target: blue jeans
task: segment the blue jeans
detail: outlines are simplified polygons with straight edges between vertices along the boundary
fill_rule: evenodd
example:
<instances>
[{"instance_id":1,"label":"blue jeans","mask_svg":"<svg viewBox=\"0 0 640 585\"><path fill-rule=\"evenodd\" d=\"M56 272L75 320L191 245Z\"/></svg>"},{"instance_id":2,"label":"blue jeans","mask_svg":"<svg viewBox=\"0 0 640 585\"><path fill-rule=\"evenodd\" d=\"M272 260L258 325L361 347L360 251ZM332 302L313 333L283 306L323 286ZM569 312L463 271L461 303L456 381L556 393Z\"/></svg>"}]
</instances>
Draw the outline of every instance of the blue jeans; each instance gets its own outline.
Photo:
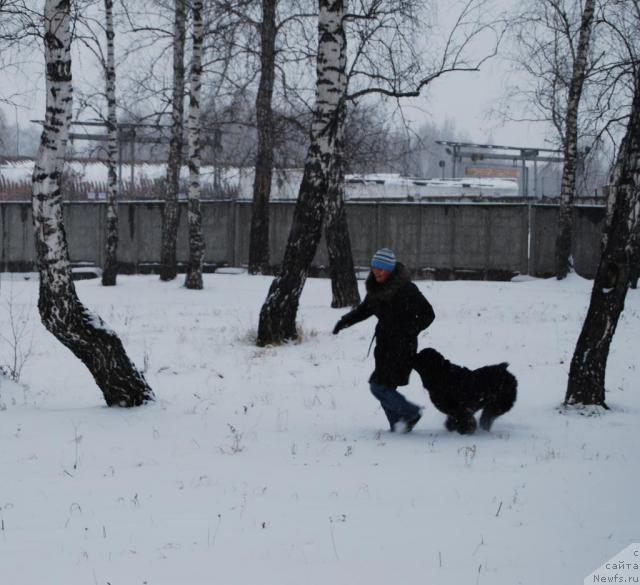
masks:
<instances>
[{"instance_id":1,"label":"blue jeans","mask_svg":"<svg viewBox=\"0 0 640 585\"><path fill-rule=\"evenodd\" d=\"M392 431L394 427L399 421L408 421L419 415L421 409L416 405L410 402L392 386L391 387L371 382L370 387L371 392L380 402L390 425Z\"/></svg>"}]
</instances>

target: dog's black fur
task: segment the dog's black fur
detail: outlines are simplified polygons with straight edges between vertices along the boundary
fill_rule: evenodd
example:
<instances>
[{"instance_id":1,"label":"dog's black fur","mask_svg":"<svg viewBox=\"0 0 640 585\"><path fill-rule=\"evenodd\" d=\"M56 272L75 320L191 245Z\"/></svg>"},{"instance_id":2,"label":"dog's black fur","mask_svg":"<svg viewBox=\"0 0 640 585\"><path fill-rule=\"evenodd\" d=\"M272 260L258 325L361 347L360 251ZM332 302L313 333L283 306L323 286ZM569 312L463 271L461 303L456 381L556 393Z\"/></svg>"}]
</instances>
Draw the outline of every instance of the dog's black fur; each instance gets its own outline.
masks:
<instances>
[{"instance_id":1,"label":"dog's black fur","mask_svg":"<svg viewBox=\"0 0 640 585\"><path fill-rule=\"evenodd\" d=\"M415 359L414 368L420 376L424 387L429 392L430 398L436 408L448 416L445 423L447 430L467 434L473 433L477 426L474 413L481 409L480 426L489 432L495 418L509 411L515 402L517 391L517 380L507 369L508 363L487 366L473 370L453 364L447 360L433 348L427 348L419 352Z\"/></svg>"}]
</instances>

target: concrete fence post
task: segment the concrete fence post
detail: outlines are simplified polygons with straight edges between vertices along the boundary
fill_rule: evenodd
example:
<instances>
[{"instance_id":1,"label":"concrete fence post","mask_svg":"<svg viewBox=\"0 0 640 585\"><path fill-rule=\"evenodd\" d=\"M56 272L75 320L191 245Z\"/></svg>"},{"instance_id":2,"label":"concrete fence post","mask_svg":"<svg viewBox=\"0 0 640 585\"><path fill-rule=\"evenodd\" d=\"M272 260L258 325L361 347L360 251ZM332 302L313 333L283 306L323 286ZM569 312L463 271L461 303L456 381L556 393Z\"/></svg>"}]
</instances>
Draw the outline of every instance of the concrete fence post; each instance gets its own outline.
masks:
<instances>
[{"instance_id":1,"label":"concrete fence post","mask_svg":"<svg viewBox=\"0 0 640 585\"><path fill-rule=\"evenodd\" d=\"M423 218L422 207L418 207L418 233L416 245L417 246L416 253L416 265L414 268L418 274L424 263L422 245Z\"/></svg>"},{"instance_id":2,"label":"concrete fence post","mask_svg":"<svg viewBox=\"0 0 640 585\"><path fill-rule=\"evenodd\" d=\"M534 277L537 272L537 257L536 234L536 211L534 206L530 203L528 205L528 220L527 224L528 230L528 261L527 274Z\"/></svg>"},{"instance_id":3,"label":"concrete fence post","mask_svg":"<svg viewBox=\"0 0 640 585\"><path fill-rule=\"evenodd\" d=\"M238 201L233 199L232 208L232 225L231 234L232 240L230 248L232 252L232 257L231 262L232 266L237 266L237 258L239 257L238 248L239 237L238 230Z\"/></svg>"},{"instance_id":4,"label":"concrete fence post","mask_svg":"<svg viewBox=\"0 0 640 585\"><path fill-rule=\"evenodd\" d=\"M376 229L375 233L376 239L374 247L377 249L381 244L381 238L380 227L381 221L380 217L381 213L381 208L380 203L376 202Z\"/></svg>"},{"instance_id":5,"label":"concrete fence post","mask_svg":"<svg viewBox=\"0 0 640 585\"><path fill-rule=\"evenodd\" d=\"M484 222L483 222L485 230L484 239L484 256L485 270L491 266L491 243L492 221L491 213L490 208L486 207L483 209L484 215Z\"/></svg>"}]
</instances>

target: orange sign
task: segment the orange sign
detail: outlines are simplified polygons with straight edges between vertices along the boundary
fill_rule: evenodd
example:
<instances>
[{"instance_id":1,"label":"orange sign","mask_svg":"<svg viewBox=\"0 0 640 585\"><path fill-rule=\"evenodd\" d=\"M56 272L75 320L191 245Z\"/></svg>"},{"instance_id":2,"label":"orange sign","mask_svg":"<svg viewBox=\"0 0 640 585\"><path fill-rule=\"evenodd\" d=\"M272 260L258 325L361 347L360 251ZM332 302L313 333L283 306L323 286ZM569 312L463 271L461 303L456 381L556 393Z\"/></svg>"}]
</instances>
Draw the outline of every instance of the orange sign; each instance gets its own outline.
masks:
<instances>
[{"instance_id":1,"label":"orange sign","mask_svg":"<svg viewBox=\"0 0 640 585\"><path fill-rule=\"evenodd\" d=\"M498 167L466 167L465 170L467 176L482 177L490 177L495 178L499 177L510 178L518 178L520 173L518 168Z\"/></svg>"}]
</instances>

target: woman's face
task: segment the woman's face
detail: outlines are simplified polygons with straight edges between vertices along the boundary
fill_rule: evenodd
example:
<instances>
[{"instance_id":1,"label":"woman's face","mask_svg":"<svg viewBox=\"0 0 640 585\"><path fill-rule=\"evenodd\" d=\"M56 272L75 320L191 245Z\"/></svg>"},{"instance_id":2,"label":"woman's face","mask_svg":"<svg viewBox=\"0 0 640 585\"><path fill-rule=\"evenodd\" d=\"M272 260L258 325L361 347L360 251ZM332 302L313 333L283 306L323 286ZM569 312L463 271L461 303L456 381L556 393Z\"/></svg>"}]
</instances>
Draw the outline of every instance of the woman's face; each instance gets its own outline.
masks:
<instances>
[{"instance_id":1,"label":"woman's face","mask_svg":"<svg viewBox=\"0 0 640 585\"><path fill-rule=\"evenodd\" d=\"M387 281L391 275L391 271L389 270L377 268L371 268L374 275L376 282L381 284Z\"/></svg>"}]
</instances>

